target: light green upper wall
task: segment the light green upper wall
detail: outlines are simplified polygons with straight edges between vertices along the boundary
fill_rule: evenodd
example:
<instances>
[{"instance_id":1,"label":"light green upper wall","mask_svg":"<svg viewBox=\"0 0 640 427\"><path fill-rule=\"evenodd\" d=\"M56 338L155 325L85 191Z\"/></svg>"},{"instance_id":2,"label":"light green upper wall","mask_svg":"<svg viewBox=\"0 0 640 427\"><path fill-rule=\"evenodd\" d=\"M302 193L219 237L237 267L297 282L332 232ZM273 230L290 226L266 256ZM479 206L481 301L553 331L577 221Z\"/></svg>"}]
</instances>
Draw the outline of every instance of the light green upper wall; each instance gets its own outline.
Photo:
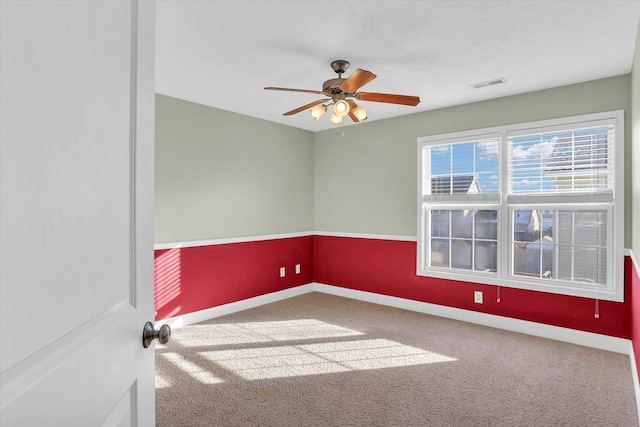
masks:
<instances>
[{"instance_id":1,"label":"light green upper wall","mask_svg":"<svg viewBox=\"0 0 640 427\"><path fill-rule=\"evenodd\" d=\"M325 231L416 236L417 137L422 136L621 109L625 110L625 245L640 253L640 173L632 174L632 164L640 165L640 149L631 150L631 130L633 122L635 147L640 146L640 110L638 98L640 74L638 46L632 74L459 106L340 128L344 136L333 130L314 133L161 95L156 95L156 243L298 232ZM632 115L632 89L634 107Z\"/></svg>"},{"instance_id":2,"label":"light green upper wall","mask_svg":"<svg viewBox=\"0 0 640 427\"><path fill-rule=\"evenodd\" d=\"M161 95L156 95L155 214L155 239L157 243L309 231L313 229L313 133L306 131Z\"/></svg>"},{"instance_id":3,"label":"light green upper wall","mask_svg":"<svg viewBox=\"0 0 640 427\"><path fill-rule=\"evenodd\" d=\"M417 224L417 138L423 136L614 110L625 109L625 168L627 179L631 172L631 139L630 135L631 81L630 74L616 77L420 113L341 128L342 136L334 130L315 133L315 192L315 231L325 231L416 236ZM625 187L625 211L626 247L631 244L631 185ZM371 115L375 115L375 106L371 105Z\"/></svg>"},{"instance_id":4,"label":"light green upper wall","mask_svg":"<svg viewBox=\"0 0 640 427\"><path fill-rule=\"evenodd\" d=\"M640 28L639 26L632 70L632 145L631 156L632 160L631 177L631 184L632 190L631 203L632 207L631 214L633 226L631 247L637 259L640 259L640 169L640 135Z\"/></svg>"}]
</instances>

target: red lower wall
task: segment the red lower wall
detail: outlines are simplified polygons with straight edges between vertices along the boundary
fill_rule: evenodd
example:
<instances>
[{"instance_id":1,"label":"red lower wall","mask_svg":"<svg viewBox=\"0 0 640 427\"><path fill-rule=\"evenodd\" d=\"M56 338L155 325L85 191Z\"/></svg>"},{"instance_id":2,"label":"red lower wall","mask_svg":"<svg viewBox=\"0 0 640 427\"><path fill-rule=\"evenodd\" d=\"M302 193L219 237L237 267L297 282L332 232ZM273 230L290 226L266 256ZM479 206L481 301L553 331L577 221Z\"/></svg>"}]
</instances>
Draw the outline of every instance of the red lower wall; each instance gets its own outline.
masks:
<instances>
[{"instance_id":1,"label":"red lower wall","mask_svg":"<svg viewBox=\"0 0 640 427\"><path fill-rule=\"evenodd\" d=\"M163 319L197 311L313 282L313 236L302 237L169 249L155 251L155 308L157 312L156 319ZM286 275L282 279L279 273L282 266L286 267ZM301 274L295 274L295 264L301 264Z\"/></svg>"},{"instance_id":2,"label":"red lower wall","mask_svg":"<svg viewBox=\"0 0 640 427\"><path fill-rule=\"evenodd\" d=\"M625 303L599 301L599 318L595 317L596 301L592 299L500 287L500 302L497 302L498 287L494 286L416 276L416 242L359 238L315 236L314 258L315 282L364 291L525 320L628 339L631 335L630 287L626 286ZM484 305L473 303L473 293L476 289L484 292ZM631 262L628 256L625 262L625 272L629 271Z\"/></svg>"},{"instance_id":3,"label":"red lower wall","mask_svg":"<svg viewBox=\"0 0 640 427\"><path fill-rule=\"evenodd\" d=\"M591 299L500 287L500 302L497 301L498 287L494 286L416 276L416 243L404 241L322 236L306 236L292 238L159 250L155 251L155 304L158 320L193 312L313 282L353 289L558 326L633 340L635 355L640 355L640 279L630 257L625 258L625 303L599 301L599 318L595 317L595 300ZM473 303L473 293L476 289L484 291L484 305ZM286 267L287 275L283 278L278 277L280 266ZM296 264L302 264L301 274L295 275L294 268ZM635 301L632 295L638 295Z\"/></svg>"}]
</instances>

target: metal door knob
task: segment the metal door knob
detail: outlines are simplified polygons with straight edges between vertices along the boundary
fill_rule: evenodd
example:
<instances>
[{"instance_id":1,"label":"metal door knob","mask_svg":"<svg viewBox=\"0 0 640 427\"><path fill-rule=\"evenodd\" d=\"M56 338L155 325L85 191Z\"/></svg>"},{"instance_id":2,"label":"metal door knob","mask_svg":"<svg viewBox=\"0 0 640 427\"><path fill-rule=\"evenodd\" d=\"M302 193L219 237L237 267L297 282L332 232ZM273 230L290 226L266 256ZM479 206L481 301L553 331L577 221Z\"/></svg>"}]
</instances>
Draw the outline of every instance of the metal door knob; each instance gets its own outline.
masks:
<instances>
[{"instance_id":1,"label":"metal door knob","mask_svg":"<svg viewBox=\"0 0 640 427\"><path fill-rule=\"evenodd\" d=\"M159 343L166 344L170 340L171 334L171 330L169 326L165 324L160 327L159 330L154 330L153 322L147 322L143 329L143 335L142 339L144 348L148 348L151 343L154 339L158 339Z\"/></svg>"}]
</instances>

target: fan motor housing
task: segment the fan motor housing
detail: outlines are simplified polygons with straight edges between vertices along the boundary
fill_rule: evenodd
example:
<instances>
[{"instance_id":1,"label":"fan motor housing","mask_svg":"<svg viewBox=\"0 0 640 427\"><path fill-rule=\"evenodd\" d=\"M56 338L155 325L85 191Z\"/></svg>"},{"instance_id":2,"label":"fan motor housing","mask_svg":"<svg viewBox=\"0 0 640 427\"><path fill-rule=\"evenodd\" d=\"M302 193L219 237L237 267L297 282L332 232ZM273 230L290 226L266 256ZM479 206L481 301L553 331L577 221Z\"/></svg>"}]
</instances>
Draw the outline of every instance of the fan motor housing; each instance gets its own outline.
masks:
<instances>
[{"instance_id":1,"label":"fan motor housing","mask_svg":"<svg viewBox=\"0 0 640 427\"><path fill-rule=\"evenodd\" d=\"M334 78L336 79L331 79L324 82L323 87L323 92L329 96L340 95L345 92L339 87L345 79L341 78Z\"/></svg>"}]
</instances>

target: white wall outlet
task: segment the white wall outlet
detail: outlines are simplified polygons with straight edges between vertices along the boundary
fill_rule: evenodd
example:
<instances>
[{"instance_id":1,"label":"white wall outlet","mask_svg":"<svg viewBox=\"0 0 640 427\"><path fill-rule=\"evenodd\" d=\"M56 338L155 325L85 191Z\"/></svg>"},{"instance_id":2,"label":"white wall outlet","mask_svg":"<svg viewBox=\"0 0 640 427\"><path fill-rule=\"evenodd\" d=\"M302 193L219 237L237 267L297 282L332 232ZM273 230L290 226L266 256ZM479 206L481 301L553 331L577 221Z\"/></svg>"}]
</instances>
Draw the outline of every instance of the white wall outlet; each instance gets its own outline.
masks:
<instances>
[{"instance_id":1,"label":"white wall outlet","mask_svg":"<svg viewBox=\"0 0 640 427\"><path fill-rule=\"evenodd\" d=\"M474 302L479 304L483 304L483 292L481 291L474 291Z\"/></svg>"},{"instance_id":2,"label":"white wall outlet","mask_svg":"<svg viewBox=\"0 0 640 427\"><path fill-rule=\"evenodd\" d=\"M280 277L285 277L286 273L286 271L285 267L281 267L280 270Z\"/></svg>"},{"instance_id":3,"label":"white wall outlet","mask_svg":"<svg viewBox=\"0 0 640 427\"><path fill-rule=\"evenodd\" d=\"M295 268L295 272L296 274L300 274L301 270L301 268L300 264L296 264Z\"/></svg>"}]
</instances>

